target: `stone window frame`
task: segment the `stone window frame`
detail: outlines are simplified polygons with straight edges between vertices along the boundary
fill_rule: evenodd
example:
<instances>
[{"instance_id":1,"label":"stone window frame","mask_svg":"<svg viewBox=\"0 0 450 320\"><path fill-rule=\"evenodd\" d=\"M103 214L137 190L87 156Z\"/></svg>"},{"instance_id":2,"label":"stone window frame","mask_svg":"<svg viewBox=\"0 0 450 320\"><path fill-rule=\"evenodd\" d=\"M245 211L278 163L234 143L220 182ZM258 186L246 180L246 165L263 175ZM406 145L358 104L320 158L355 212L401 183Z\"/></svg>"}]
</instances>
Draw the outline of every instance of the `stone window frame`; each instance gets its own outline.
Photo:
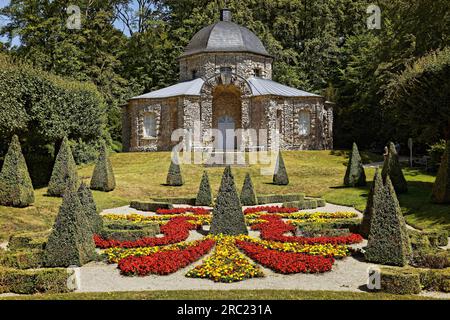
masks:
<instances>
[{"instance_id":1,"label":"stone window frame","mask_svg":"<svg viewBox=\"0 0 450 320\"><path fill-rule=\"evenodd\" d=\"M149 106L142 109L139 115L139 138L140 140L149 141L157 141L160 134L160 121L161 107L160 105L157 105L153 106ZM155 127L156 125L155 131L156 135L154 136L148 136L150 137L145 136L145 129L144 125L145 117L146 114L153 114L155 118Z\"/></svg>"},{"instance_id":2,"label":"stone window frame","mask_svg":"<svg viewBox=\"0 0 450 320\"><path fill-rule=\"evenodd\" d=\"M311 104L307 103L301 103L299 104L294 104L294 133L296 144L297 144L302 141L308 140L312 138L313 116L313 109L315 107ZM300 134L300 116L302 112L308 112L310 116L309 134L305 135Z\"/></svg>"}]
</instances>

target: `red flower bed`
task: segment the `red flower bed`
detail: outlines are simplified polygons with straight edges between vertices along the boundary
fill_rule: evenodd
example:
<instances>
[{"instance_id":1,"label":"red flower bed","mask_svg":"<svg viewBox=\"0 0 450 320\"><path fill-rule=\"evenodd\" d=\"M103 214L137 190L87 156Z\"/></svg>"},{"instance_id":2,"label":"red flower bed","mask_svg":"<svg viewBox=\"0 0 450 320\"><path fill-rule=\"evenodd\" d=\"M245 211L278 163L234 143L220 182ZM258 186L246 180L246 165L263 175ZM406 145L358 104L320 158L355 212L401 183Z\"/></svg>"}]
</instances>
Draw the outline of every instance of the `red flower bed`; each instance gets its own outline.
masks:
<instances>
[{"instance_id":1,"label":"red flower bed","mask_svg":"<svg viewBox=\"0 0 450 320\"><path fill-rule=\"evenodd\" d=\"M263 207L259 207L249 208L245 210L244 209L244 214L251 214L263 212L266 212L271 214L292 213L298 212L298 208L286 208L274 206L261 206Z\"/></svg>"},{"instance_id":2,"label":"red flower bed","mask_svg":"<svg viewBox=\"0 0 450 320\"><path fill-rule=\"evenodd\" d=\"M286 233L295 231L295 227L292 225L283 221L280 217L273 215L266 215L261 217L265 222L253 225L251 230L259 230L261 234L261 239L282 242L292 242L306 244L331 244L335 245L340 244L353 244L363 242L363 237L357 234L352 234L344 236L334 237L321 237L311 238L283 235Z\"/></svg>"},{"instance_id":3,"label":"red flower bed","mask_svg":"<svg viewBox=\"0 0 450 320\"><path fill-rule=\"evenodd\" d=\"M276 272L284 274L307 273L322 273L331 271L334 261L332 257L314 256L301 253L295 253L283 252L267 249L260 245L255 244L243 241L236 241L236 245L247 255L256 262Z\"/></svg>"},{"instance_id":4,"label":"red flower bed","mask_svg":"<svg viewBox=\"0 0 450 320\"><path fill-rule=\"evenodd\" d=\"M138 257L131 256L120 261L118 266L122 274L127 275L132 275L145 276L149 274L167 275L175 272L187 266L196 261L211 250L215 243L215 240L205 240L196 245L180 250L158 252L148 256Z\"/></svg>"},{"instance_id":5,"label":"red flower bed","mask_svg":"<svg viewBox=\"0 0 450 320\"><path fill-rule=\"evenodd\" d=\"M195 208L191 207L193 208L184 208L164 209L158 209L156 213L159 215L174 215L190 213L197 215L206 215L211 213L208 209L200 208Z\"/></svg>"},{"instance_id":6,"label":"red flower bed","mask_svg":"<svg viewBox=\"0 0 450 320\"><path fill-rule=\"evenodd\" d=\"M97 235L94 236L94 242L98 248L105 249L114 247L129 248L145 247L160 246L178 243L184 241L188 239L190 230L194 230L199 227L195 225L188 222L188 218L184 217L177 217L172 219L165 225L161 226L161 232L165 236L160 238L156 237L143 238L139 240L135 241L124 241L108 240L104 239Z\"/></svg>"}]
</instances>

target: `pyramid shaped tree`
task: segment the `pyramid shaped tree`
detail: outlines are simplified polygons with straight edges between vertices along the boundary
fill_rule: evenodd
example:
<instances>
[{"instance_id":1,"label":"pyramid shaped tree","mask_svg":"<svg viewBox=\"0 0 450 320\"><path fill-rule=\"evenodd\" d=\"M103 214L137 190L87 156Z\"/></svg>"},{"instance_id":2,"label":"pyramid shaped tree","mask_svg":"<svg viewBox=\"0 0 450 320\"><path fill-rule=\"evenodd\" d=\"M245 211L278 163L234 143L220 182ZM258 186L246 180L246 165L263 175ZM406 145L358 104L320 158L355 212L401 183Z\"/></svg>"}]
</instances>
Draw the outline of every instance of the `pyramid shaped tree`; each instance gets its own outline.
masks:
<instances>
[{"instance_id":1,"label":"pyramid shaped tree","mask_svg":"<svg viewBox=\"0 0 450 320\"><path fill-rule=\"evenodd\" d=\"M208 175L206 171L204 171L201 182L196 200L196 206L211 206L213 202L211 186L210 185Z\"/></svg>"},{"instance_id":2,"label":"pyramid shaped tree","mask_svg":"<svg viewBox=\"0 0 450 320\"><path fill-rule=\"evenodd\" d=\"M368 243L365 254L366 261L386 265L403 266L407 265L410 259L412 250L405 221L393 186L388 176L384 185L381 178L377 177L373 201L373 215L371 220Z\"/></svg>"},{"instance_id":3,"label":"pyramid shaped tree","mask_svg":"<svg viewBox=\"0 0 450 320\"><path fill-rule=\"evenodd\" d=\"M396 193L400 194L408 192L408 188L406 180L403 174L399 160L399 157L394 143L390 142L389 145L388 155L385 160L382 172L383 179L385 182L388 175L395 189Z\"/></svg>"},{"instance_id":4,"label":"pyramid shaped tree","mask_svg":"<svg viewBox=\"0 0 450 320\"><path fill-rule=\"evenodd\" d=\"M75 193L78 189L79 185L79 180L78 178L76 164L71 151L67 137L64 137L54 165L52 173L47 192L49 196L62 197L67 189Z\"/></svg>"},{"instance_id":5,"label":"pyramid shaped tree","mask_svg":"<svg viewBox=\"0 0 450 320\"><path fill-rule=\"evenodd\" d=\"M244 184L242 190L240 199L243 206L254 206L258 204L257 202L257 198L252 181L251 177L249 173L247 173L245 179Z\"/></svg>"},{"instance_id":6,"label":"pyramid shaped tree","mask_svg":"<svg viewBox=\"0 0 450 320\"><path fill-rule=\"evenodd\" d=\"M34 191L31 178L30 178L26 162L22 152L18 137L14 135L5 158L0 176L0 205L16 207L22 208L31 205L34 201Z\"/></svg>"},{"instance_id":7,"label":"pyramid shaped tree","mask_svg":"<svg viewBox=\"0 0 450 320\"><path fill-rule=\"evenodd\" d=\"M108 156L108 152L105 143L102 144L99 155L93 174L91 181L90 187L92 190L96 190L105 192L109 192L115 190L116 184L113 170L112 165Z\"/></svg>"},{"instance_id":8,"label":"pyramid shaped tree","mask_svg":"<svg viewBox=\"0 0 450 320\"><path fill-rule=\"evenodd\" d=\"M91 191L85 183L81 183L80 187L78 190L78 195L80 202L84 209L85 216L88 222L91 227L93 233L98 234L101 230L103 226L103 222L102 217L98 214L96 205Z\"/></svg>"},{"instance_id":9,"label":"pyramid shaped tree","mask_svg":"<svg viewBox=\"0 0 450 320\"><path fill-rule=\"evenodd\" d=\"M353 146L344 180L344 185L352 187L359 186L366 186L366 177L361 157L357 146L354 142Z\"/></svg>"},{"instance_id":10,"label":"pyramid shaped tree","mask_svg":"<svg viewBox=\"0 0 450 320\"><path fill-rule=\"evenodd\" d=\"M280 151L278 155L277 161L276 163L275 170L273 178L273 184L282 186L289 185L289 180L284 161L281 151Z\"/></svg>"},{"instance_id":11,"label":"pyramid shaped tree","mask_svg":"<svg viewBox=\"0 0 450 320\"><path fill-rule=\"evenodd\" d=\"M68 190L64 194L63 201L58 214L53 228L47 243L44 254L44 264L48 267L58 267L81 266L93 260L96 256L92 230L85 215L85 209L82 205L76 192Z\"/></svg>"},{"instance_id":12,"label":"pyramid shaped tree","mask_svg":"<svg viewBox=\"0 0 450 320\"><path fill-rule=\"evenodd\" d=\"M216 235L220 234L231 235L247 235L248 231L246 226L245 219L242 209L238 193L237 193L233 176L231 171L231 167L227 166L223 175L221 184L213 213L210 233Z\"/></svg>"},{"instance_id":13,"label":"pyramid shaped tree","mask_svg":"<svg viewBox=\"0 0 450 320\"><path fill-rule=\"evenodd\" d=\"M175 154L172 158L171 165L170 165L166 181L166 185L169 186L179 187L184 185L184 180L182 176L181 169L179 162L178 156Z\"/></svg>"},{"instance_id":14,"label":"pyramid shaped tree","mask_svg":"<svg viewBox=\"0 0 450 320\"><path fill-rule=\"evenodd\" d=\"M450 203L450 145L450 141L448 141L446 147L436 179L435 183L433 187L433 191L432 196L433 202L443 204Z\"/></svg>"},{"instance_id":15,"label":"pyramid shaped tree","mask_svg":"<svg viewBox=\"0 0 450 320\"><path fill-rule=\"evenodd\" d=\"M373 215L374 205L374 198L375 194L379 195L382 194L383 183L381 175L378 168L377 168L374 176L373 183L369 192L368 198L365 210L363 215L363 219L360 228L360 233L364 238L368 238L371 224L371 220Z\"/></svg>"}]
</instances>

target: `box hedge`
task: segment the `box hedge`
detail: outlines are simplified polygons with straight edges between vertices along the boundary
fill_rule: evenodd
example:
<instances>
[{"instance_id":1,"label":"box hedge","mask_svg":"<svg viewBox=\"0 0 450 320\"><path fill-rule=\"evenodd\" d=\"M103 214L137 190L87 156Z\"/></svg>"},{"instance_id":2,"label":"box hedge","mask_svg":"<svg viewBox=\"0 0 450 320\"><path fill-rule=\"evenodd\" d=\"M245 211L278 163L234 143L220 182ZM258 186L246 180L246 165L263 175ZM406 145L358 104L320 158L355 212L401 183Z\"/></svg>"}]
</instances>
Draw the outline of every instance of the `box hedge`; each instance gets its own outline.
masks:
<instances>
[{"instance_id":1,"label":"box hedge","mask_svg":"<svg viewBox=\"0 0 450 320\"><path fill-rule=\"evenodd\" d=\"M154 237L160 233L159 224L155 223L136 224L110 223L105 226L100 233L100 234L104 239L108 239L120 241L134 241L146 237Z\"/></svg>"},{"instance_id":2,"label":"box hedge","mask_svg":"<svg viewBox=\"0 0 450 320\"><path fill-rule=\"evenodd\" d=\"M79 188L77 194L84 211L85 216L91 229L94 234L99 232L102 228L103 224L103 219L97 211L96 202L95 204L94 198L91 191L86 184L82 183Z\"/></svg>"},{"instance_id":3,"label":"box hedge","mask_svg":"<svg viewBox=\"0 0 450 320\"><path fill-rule=\"evenodd\" d=\"M433 187L432 196L432 200L436 203L444 204L446 203L450 203L450 140L446 144L446 148L442 158L439 170Z\"/></svg>"},{"instance_id":4,"label":"box hedge","mask_svg":"<svg viewBox=\"0 0 450 320\"><path fill-rule=\"evenodd\" d=\"M167 176L166 181L166 185L168 186L179 187L184 185L184 179L183 179L178 157L174 157L171 162Z\"/></svg>"},{"instance_id":5,"label":"box hedge","mask_svg":"<svg viewBox=\"0 0 450 320\"><path fill-rule=\"evenodd\" d=\"M182 205L195 206L196 204L196 199L198 198L190 197L169 197L165 198L152 198L151 201L159 203L163 203L175 205Z\"/></svg>"},{"instance_id":6,"label":"box hedge","mask_svg":"<svg viewBox=\"0 0 450 320\"><path fill-rule=\"evenodd\" d=\"M195 205L198 206L211 206L213 203L213 199L211 187L209 181L208 175L206 171L204 171L199 188L196 200L195 201Z\"/></svg>"},{"instance_id":7,"label":"box hedge","mask_svg":"<svg viewBox=\"0 0 450 320\"><path fill-rule=\"evenodd\" d=\"M130 207L136 210L146 212L155 212L159 209L173 209L174 207L171 203L163 202L150 202L132 201L130 205Z\"/></svg>"},{"instance_id":8,"label":"box hedge","mask_svg":"<svg viewBox=\"0 0 450 320\"><path fill-rule=\"evenodd\" d=\"M366 177L361 157L358 150L356 143L353 143L353 147L350 156L344 180L344 185L349 187L362 186L366 186Z\"/></svg>"},{"instance_id":9,"label":"box hedge","mask_svg":"<svg viewBox=\"0 0 450 320\"><path fill-rule=\"evenodd\" d=\"M108 155L106 144L103 142L101 146L99 154L93 173L91 180L90 187L93 190L101 191L105 192L109 192L114 190L116 186L116 183L112 165Z\"/></svg>"},{"instance_id":10,"label":"box hedge","mask_svg":"<svg viewBox=\"0 0 450 320\"><path fill-rule=\"evenodd\" d=\"M305 195L300 193L296 194L286 194L280 195L276 194L264 195L259 195L257 198L259 206L260 205L272 204L277 203L293 202L298 201L302 201L305 199Z\"/></svg>"},{"instance_id":11,"label":"box hedge","mask_svg":"<svg viewBox=\"0 0 450 320\"><path fill-rule=\"evenodd\" d=\"M383 180L385 181L388 176L393 184L395 191L399 194L408 192L408 187L407 182L403 174L398 155L394 143L390 142L389 145L389 149L387 158L385 160L382 172Z\"/></svg>"},{"instance_id":12,"label":"box hedge","mask_svg":"<svg viewBox=\"0 0 450 320\"><path fill-rule=\"evenodd\" d=\"M280 150L276 163L275 170L273 177L273 184L276 185L284 186L289 185L289 178L287 172L282 154Z\"/></svg>"},{"instance_id":13,"label":"box hedge","mask_svg":"<svg viewBox=\"0 0 450 320\"><path fill-rule=\"evenodd\" d=\"M38 232L30 232L13 234L9 239L8 244L8 250L14 251L24 249L44 249L47 241L50 234L50 230L46 231Z\"/></svg>"},{"instance_id":14,"label":"box hedge","mask_svg":"<svg viewBox=\"0 0 450 320\"><path fill-rule=\"evenodd\" d=\"M244 182L240 197L241 203L244 206L254 206L258 204L258 201L251 177L249 173L247 173Z\"/></svg>"},{"instance_id":15,"label":"box hedge","mask_svg":"<svg viewBox=\"0 0 450 320\"><path fill-rule=\"evenodd\" d=\"M381 289L383 292L400 295L417 294L421 292L422 288L419 275L417 272L411 271L408 269L394 270L396 269L382 269L381 274Z\"/></svg>"},{"instance_id":16,"label":"box hedge","mask_svg":"<svg viewBox=\"0 0 450 320\"><path fill-rule=\"evenodd\" d=\"M8 251L0 252L0 266L24 270L27 269L35 269L43 267L43 250L22 250L20 251Z\"/></svg>"}]
</instances>

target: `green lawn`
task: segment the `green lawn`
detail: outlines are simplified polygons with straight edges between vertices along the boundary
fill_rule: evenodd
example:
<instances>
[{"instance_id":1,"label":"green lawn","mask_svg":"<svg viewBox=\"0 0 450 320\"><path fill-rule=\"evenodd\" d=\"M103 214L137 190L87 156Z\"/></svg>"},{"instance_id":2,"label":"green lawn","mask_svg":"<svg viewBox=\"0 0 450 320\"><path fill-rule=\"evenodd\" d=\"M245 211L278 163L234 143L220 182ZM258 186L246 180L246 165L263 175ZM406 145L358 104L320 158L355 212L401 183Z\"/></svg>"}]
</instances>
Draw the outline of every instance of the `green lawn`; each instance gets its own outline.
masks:
<instances>
[{"instance_id":1,"label":"green lawn","mask_svg":"<svg viewBox=\"0 0 450 320\"><path fill-rule=\"evenodd\" d=\"M344 292L322 291L305 291L283 290L258 290L248 291L234 290L232 291L195 291L195 295L190 291L158 291L136 292L98 293L82 293L56 294L25 296L3 298L3 300L105 300L427 300L428 298L412 295L395 295L380 293L366 293Z\"/></svg>"},{"instance_id":2,"label":"green lawn","mask_svg":"<svg viewBox=\"0 0 450 320\"><path fill-rule=\"evenodd\" d=\"M361 210L364 208L369 188L342 188L342 183L346 168L345 164L347 160L345 152L315 151L294 152L283 152L291 183L288 187L282 187L271 185L271 176L260 176L261 165L257 165L246 168L233 168L238 188L242 186L246 172L251 172L257 192L261 194L303 192L310 196L323 197L329 202L353 206ZM147 200L151 197L186 196L195 196L201 179L201 174L205 167L193 165L183 165L183 171L186 182L185 186L178 188L163 186L170 161L170 153L126 153L116 154L111 157L117 180L117 189L110 193L93 192L95 199L100 210L129 204L130 200ZM401 204L406 214L407 221L417 227L422 228L437 228L450 230L450 206L432 205L429 200L434 177L430 175L414 170L405 169L405 174L410 186L410 192L400 197ZM60 199L45 197L45 189L36 190L36 206L24 209L19 209L0 207L0 239L5 241L13 232L32 230L43 230L51 227L61 201ZM217 193L223 168L207 168L213 190ZM80 176L88 183L94 167L90 165L79 169ZM373 177L374 169L365 171L370 181Z\"/></svg>"}]
</instances>

